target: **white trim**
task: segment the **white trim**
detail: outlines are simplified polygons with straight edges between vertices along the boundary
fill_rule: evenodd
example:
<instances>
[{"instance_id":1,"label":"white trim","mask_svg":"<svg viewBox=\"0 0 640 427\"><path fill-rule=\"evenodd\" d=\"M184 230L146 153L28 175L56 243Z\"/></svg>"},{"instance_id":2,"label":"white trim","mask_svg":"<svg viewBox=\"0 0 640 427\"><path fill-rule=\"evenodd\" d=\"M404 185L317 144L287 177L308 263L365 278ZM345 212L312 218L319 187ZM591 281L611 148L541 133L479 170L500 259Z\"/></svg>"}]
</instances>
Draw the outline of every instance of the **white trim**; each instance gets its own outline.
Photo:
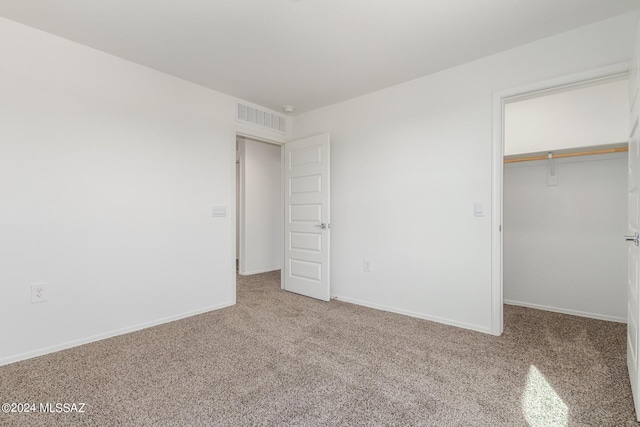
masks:
<instances>
[{"instance_id":1,"label":"white trim","mask_svg":"<svg viewBox=\"0 0 640 427\"><path fill-rule=\"evenodd\" d=\"M236 137L240 137L253 140L259 142L280 146L284 145L285 141L280 141L272 139L268 139L263 137L259 137L245 132L237 131L235 133Z\"/></svg>"},{"instance_id":2,"label":"white trim","mask_svg":"<svg viewBox=\"0 0 640 427\"><path fill-rule=\"evenodd\" d=\"M502 253L503 245L501 227L502 223L503 195L503 164L504 150L503 146L504 118L504 104L536 94L564 89L590 82L612 79L629 72L630 67L628 62L623 62L592 70L503 90L493 92L492 163L492 228L491 295L492 313L490 333L501 336L503 330L503 266Z\"/></svg>"},{"instance_id":3,"label":"white trim","mask_svg":"<svg viewBox=\"0 0 640 427\"><path fill-rule=\"evenodd\" d=\"M492 195L491 199L492 207L491 233L491 320L490 333L497 336L501 335L504 329L502 299L503 301L503 257L502 248L503 244L502 231L503 204L502 200L503 186L503 159L504 155L503 138L504 129L503 120L504 110L503 95L494 92L493 100L492 161Z\"/></svg>"},{"instance_id":4,"label":"white trim","mask_svg":"<svg viewBox=\"0 0 640 427\"><path fill-rule=\"evenodd\" d=\"M576 316L620 323L627 323L627 319L615 316L612 316L595 313L581 311L568 309L541 305L510 300L504 300L504 304L515 306L525 307L540 310Z\"/></svg>"},{"instance_id":5,"label":"white trim","mask_svg":"<svg viewBox=\"0 0 640 427\"><path fill-rule=\"evenodd\" d=\"M236 207L237 205L236 197L237 191L237 183L236 181L238 164L236 163L237 159L237 140L236 133L234 132L231 144L232 161L231 174L231 190L232 197L228 212L230 212L230 221L231 259L229 263L231 281L229 287L229 295L232 305L236 304L237 287L236 278L236 264L239 253L236 247L237 235L236 237L237 229L236 221L237 217Z\"/></svg>"},{"instance_id":6,"label":"white trim","mask_svg":"<svg viewBox=\"0 0 640 427\"><path fill-rule=\"evenodd\" d=\"M237 252L238 256L238 269L237 271L240 275L244 270L245 258L245 244L244 246L245 238L245 205L244 201L245 199L244 176L245 172L244 167L245 155L245 151L238 154L239 181L236 184L236 190L239 185L239 191L234 192L239 199L236 203L238 207L239 211L236 217L239 222L236 228L238 234L237 238L238 244ZM238 135L236 135L236 144L237 142ZM246 144L244 144L245 150L246 150Z\"/></svg>"},{"instance_id":7,"label":"white trim","mask_svg":"<svg viewBox=\"0 0 640 427\"><path fill-rule=\"evenodd\" d=\"M330 299L353 304L370 308L412 317L435 322L447 325L489 334L492 333L490 329L485 327L452 320L435 316L426 315L419 313L395 308L345 297L333 294L332 293Z\"/></svg>"},{"instance_id":8,"label":"white trim","mask_svg":"<svg viewBox=\"0 0 640 427\"><path fill-rule=\"evenodd\" d=\"M280 204L281 208L281 253L281 268L284 272L285 262L285 245L287 240L285 230L285 216L286 218L285 209L285 162L286 158L285 153L285 148L284 143L281 147L281 192L280 190L281 202ZM281 273L281 290L285 290L285 275Z\"/></svg>"},{"instance_id":9,"label":"white trim","mask_svg":"<svg viewBox=\"0 0 640 427\"><path fill-rule=\"evenodd\" d=\"M620 78L625 74L629 72L630 67L628 62L623 62L592 70L573 74L517 87L494 92L494 95L498 95L501 99L509 98L508 102L526 99L536 95L565 90L581 85Z\"/></svg>"},{"instance_id":10,"label":"white trim","mask_svg":"<svg viewBox=\"0 0 640 427\"><path fill-rule=\"evenodd\" d=\"M261 269L247 272L239 272L238 274L243 276L247 276L251 275L264 273L269 272L276 271L281 269L281 267L277 266L279 267L270 267L265 269Z\"/></svg>"},{"instance_id":11,"label":"white trim","mask_svg":"<svg viewBox=\"0 0 640 427\"><path fill-rule=\"evenodd\" d=\"M137 331L201 314L207 313L231 306L235 305L234 301L203 308L180 314L116 330L56 345L0 359L0 366L52 353L90 343Z\"/></svg>"}]
</instances>

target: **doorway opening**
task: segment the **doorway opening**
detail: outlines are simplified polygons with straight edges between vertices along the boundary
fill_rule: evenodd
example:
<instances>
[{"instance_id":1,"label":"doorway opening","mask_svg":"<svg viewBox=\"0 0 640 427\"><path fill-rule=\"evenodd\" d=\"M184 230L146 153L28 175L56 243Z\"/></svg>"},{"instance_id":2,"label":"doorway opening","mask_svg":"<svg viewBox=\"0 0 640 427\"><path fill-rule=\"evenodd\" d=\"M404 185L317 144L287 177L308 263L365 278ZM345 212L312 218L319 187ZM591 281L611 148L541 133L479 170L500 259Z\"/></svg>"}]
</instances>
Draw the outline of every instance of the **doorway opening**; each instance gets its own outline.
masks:
<instances>
[{"instance_id":1,"label":"doorway opening","mask_svg":"<svg viewBox=\"0 0 640 427\"><path fill-rule=\"evenodd\" d=\"M593 83L589 83L551 94L515 101L505 105L505 151L503 189L504 303L549 311L620 322L626 322L626 243L620 239L627 229L627 175L628 95L628 78L621 76Z\"/></svg>"},{"instance_id":2,"label":"doorway opening","mask_svg":"<svg viewBox=\"0 0 640 427\"><path fill-rule=\"evenodd\" d=\"M583 196L588 201L589 189L584 190L589 172L584 170L588 157L592 161L599 156L585 156L577 163L578 157L558 159L553 155L572 156L579 152L613 148L601 146L614 141L588 142L583 138L579 138L580 144L571 143L570 137L560 138L563 144L573 144L573 146L551 145L539 145L540 149L507 146L507 138L514 139L513 126L517 121L512 113L525 111L524 120L532 121L531 113L527 108L550 101L557 102L553 97L565 97L572 91L628 79L628 64L619 64L601 69L495 93L494 98L492 236L492 333L499 336L503 330L503 303L515 303L549 309L558 304L540 302L555 292L568 305L563 312L574 314L585 314L590 311L577 309L572 305L570 292L551 288L546 290L521 288L517 298L530 301L519 301L514 296L512 281L526 270L531 273L541 272L557 279L568 261L577 261L565 252L560 256L542 263L542 255L538 261L525 257L514 263L513 250L519 245L525 249L533 246L531 241L526 241L527 236L519 235L513 221L505 221L503 211L510 215L519 211L523 216L535 221L546 215L551 222L551 227L542 233L536 229L537 249L544 256L544 250L554 247L553 239L564 233L567 239L588 237L575 234L576 230L565 230L561 222L549 211L554 209L545 198L558 198L572 186L585 191L584 195L577 195L578 200ZM519 202L533 202L525 197L518 201L518 189L514 189L511 181L505 186L505 179L525 179L527 175L536 176L540 200L529 205ZM556 210L565 216L562 221L570 221L572 214L590 206L567 206L567 201ZM512 264L505 271L504 258L506 245L509 245L509 253L505 258ZM542 113L535 118L536 123L543 126L544 121ZM548 137L538 135L546 140L542 144L551 142ZM556 127L560 128L565 123L561 119ZM620 149L625 138L617 142ZM599 203L594 210L603 210ZM529 129L525 136L535 133ZM523 260L517 268L513 268L516 263ZM562 185L562 173L566 181ZM595 163L591 162L589 167L593 168ZM622 210L626 216L626 207ZM517 126L527 127L521 123ZM525 162L531 158L538 159Z\"/></svg>"},{"instance_id":3,"label":"doorway opening","mask_svg":"<svg viewBox=\"0 0 640 427\"><path fill-rule=\"evenodd\" d=\"M282 241L281 172L281 145L240 135L236 135L236 272L241 275L252 275L281 269L282 255L281 245Z\"/></svg>"}]
</instances>

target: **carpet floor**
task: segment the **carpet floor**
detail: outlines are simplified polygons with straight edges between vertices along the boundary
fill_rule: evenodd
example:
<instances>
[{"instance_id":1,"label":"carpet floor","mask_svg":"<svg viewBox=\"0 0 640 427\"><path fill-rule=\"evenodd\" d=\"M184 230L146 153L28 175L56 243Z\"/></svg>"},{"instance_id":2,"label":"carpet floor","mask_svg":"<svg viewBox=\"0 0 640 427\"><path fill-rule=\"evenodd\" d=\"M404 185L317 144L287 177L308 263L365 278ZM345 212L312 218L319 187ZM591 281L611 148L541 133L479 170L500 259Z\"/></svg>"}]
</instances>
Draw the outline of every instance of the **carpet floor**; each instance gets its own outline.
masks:
<instances>
[{"instance_id":1,"label":"carpet floor","mask_svg":"<svg viewBox=\"0 0 640 427\"><path fill-rule=\"evenodd\" d=\"M498 337L336 301L325 303L279 290L279 271L246 277L238 276L237 305L228 308L0 367L0 402L61 403L85 403L84 413L35 413L0 413L1 426L348 426L637 426L625 362L625 325L511 306L505 306L505 333Z\"/></svg>"}]
</instances>

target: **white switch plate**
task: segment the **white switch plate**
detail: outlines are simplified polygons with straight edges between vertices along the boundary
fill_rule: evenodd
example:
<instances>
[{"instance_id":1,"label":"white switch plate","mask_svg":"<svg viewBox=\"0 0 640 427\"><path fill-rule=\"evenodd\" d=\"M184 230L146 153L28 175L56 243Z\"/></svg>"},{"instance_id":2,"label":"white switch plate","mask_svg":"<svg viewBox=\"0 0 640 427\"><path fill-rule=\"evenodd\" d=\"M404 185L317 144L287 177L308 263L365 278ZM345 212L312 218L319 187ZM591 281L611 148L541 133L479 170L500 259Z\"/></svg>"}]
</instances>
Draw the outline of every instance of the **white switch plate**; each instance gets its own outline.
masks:
<instances>
[{"instance_id":1,"label":"white switch plate","mask_svg":"<svg viewBox=\"0 0 640 427\"><path fill-rule=\"evenodd\" d=\"M38 303L47 301L48 294L47 289L47 283L36 283L31 285L31 303Z\"/></svg>"},{"instance_id":2,"label":"white switch plate","mask_svg":"<svg viewBox=\"0 0 640 427\"><path fill-rule=\"evenodd\" d=\"M227 207L222 205L212 206L212 216L215 217L226 217L227 213Z\"/></svg>"},{"instance_id":3,"label":"white switch plate","mask_svg":"<svg viewBox=\"0 0 640 427\"><path fill-rule=\"evenodd\" d=\"M372 272L372 260L370 259L364 259L364 271L367 272Z\"/></svg>"},{"instance_id":4,"label":"white switch plate","mask_svg":"<svg viewBox=\"0 0 640 427\"><path fill-rule=\"evenodd\" d=\"M474 216L477 217L482 217L484 216L484 212L482 203L478 202L474 202Z\"/></svg>"}]
</instances>

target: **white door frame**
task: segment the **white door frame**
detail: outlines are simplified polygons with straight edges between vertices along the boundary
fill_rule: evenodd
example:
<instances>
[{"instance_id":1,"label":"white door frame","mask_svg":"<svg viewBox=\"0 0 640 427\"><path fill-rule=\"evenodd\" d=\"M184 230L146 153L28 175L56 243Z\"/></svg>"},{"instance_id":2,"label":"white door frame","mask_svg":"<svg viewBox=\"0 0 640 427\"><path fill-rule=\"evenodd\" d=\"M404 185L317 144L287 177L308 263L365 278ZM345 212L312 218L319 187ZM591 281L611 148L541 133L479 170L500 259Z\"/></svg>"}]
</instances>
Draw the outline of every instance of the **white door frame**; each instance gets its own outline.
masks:
<instances>
[{"instance_id":1,"label":"white door frame","mask_svg":"<svg viewBox=\"0 0 640 427\"><path fill-rule=\"evenodd\" d=\"M590 82L610 79L628 73L630 69L628 61L596 69L508 89L493 92L493 105L492 156L492 232L491 301L492 305L491 330L492 335L501 335L504 329L503 320L503 234L501 229L503 222L503 204L504 108L508 103L547 93L551 94L557 91L561 91Z\"/></svg>"},{"instance_id":2,"label":"white door frame","mask_svg":"<svg viewBox=\"0 0 640 427\"><path fill-rule=\"evenodd\" d=\"M237 231L236 220L237 215L236 208L236 190L238 183L236 179L236 141L238 137L246 138L252 140L271 144L283 147L286 141L284 134L281 141L270 137L266 137L259 131L254 132L244 127L239 127L233 130L231 141L231 151L233 160L232 175L232 200L230 204L231 209L228 209L231 218L232 248L232 261L229 266L232 270L231 296L232 304L236 304L236 297L237 293L236 286L236 269L235 265L236 255L236 235ZM283 204L282 199L283 186L281 184L281 205ZM240 256L242 256L242 250L240 250Z\"/></svg>"},{"instance_id":3,"label":"white door frame","mask_svg":"<svg viewBox=\"0 0 640 427\"><path fill-rule=\"evenodd\" d=\"M240 174L239 181L236 182L236 186L240 185L240 190L239 195L240 199L238 204L238 211L236 217L239 217L239 224L235 225L238 231L238 247L236 249L239 255L239 274L243 275L244 260L246 256L245 237L245 228L246 224L244 200L245 201L244 183L242 179L244 172L245 174L243 159L241 156L240 158L239 164L240 168ZM238 137L243 138L243 139L279 147L281 151L284 143L272 141L264 138L257 138L244 134L236 133L236 142ZM280 191L283 192L282 181Z\"/></svg>"}]
</instances>

